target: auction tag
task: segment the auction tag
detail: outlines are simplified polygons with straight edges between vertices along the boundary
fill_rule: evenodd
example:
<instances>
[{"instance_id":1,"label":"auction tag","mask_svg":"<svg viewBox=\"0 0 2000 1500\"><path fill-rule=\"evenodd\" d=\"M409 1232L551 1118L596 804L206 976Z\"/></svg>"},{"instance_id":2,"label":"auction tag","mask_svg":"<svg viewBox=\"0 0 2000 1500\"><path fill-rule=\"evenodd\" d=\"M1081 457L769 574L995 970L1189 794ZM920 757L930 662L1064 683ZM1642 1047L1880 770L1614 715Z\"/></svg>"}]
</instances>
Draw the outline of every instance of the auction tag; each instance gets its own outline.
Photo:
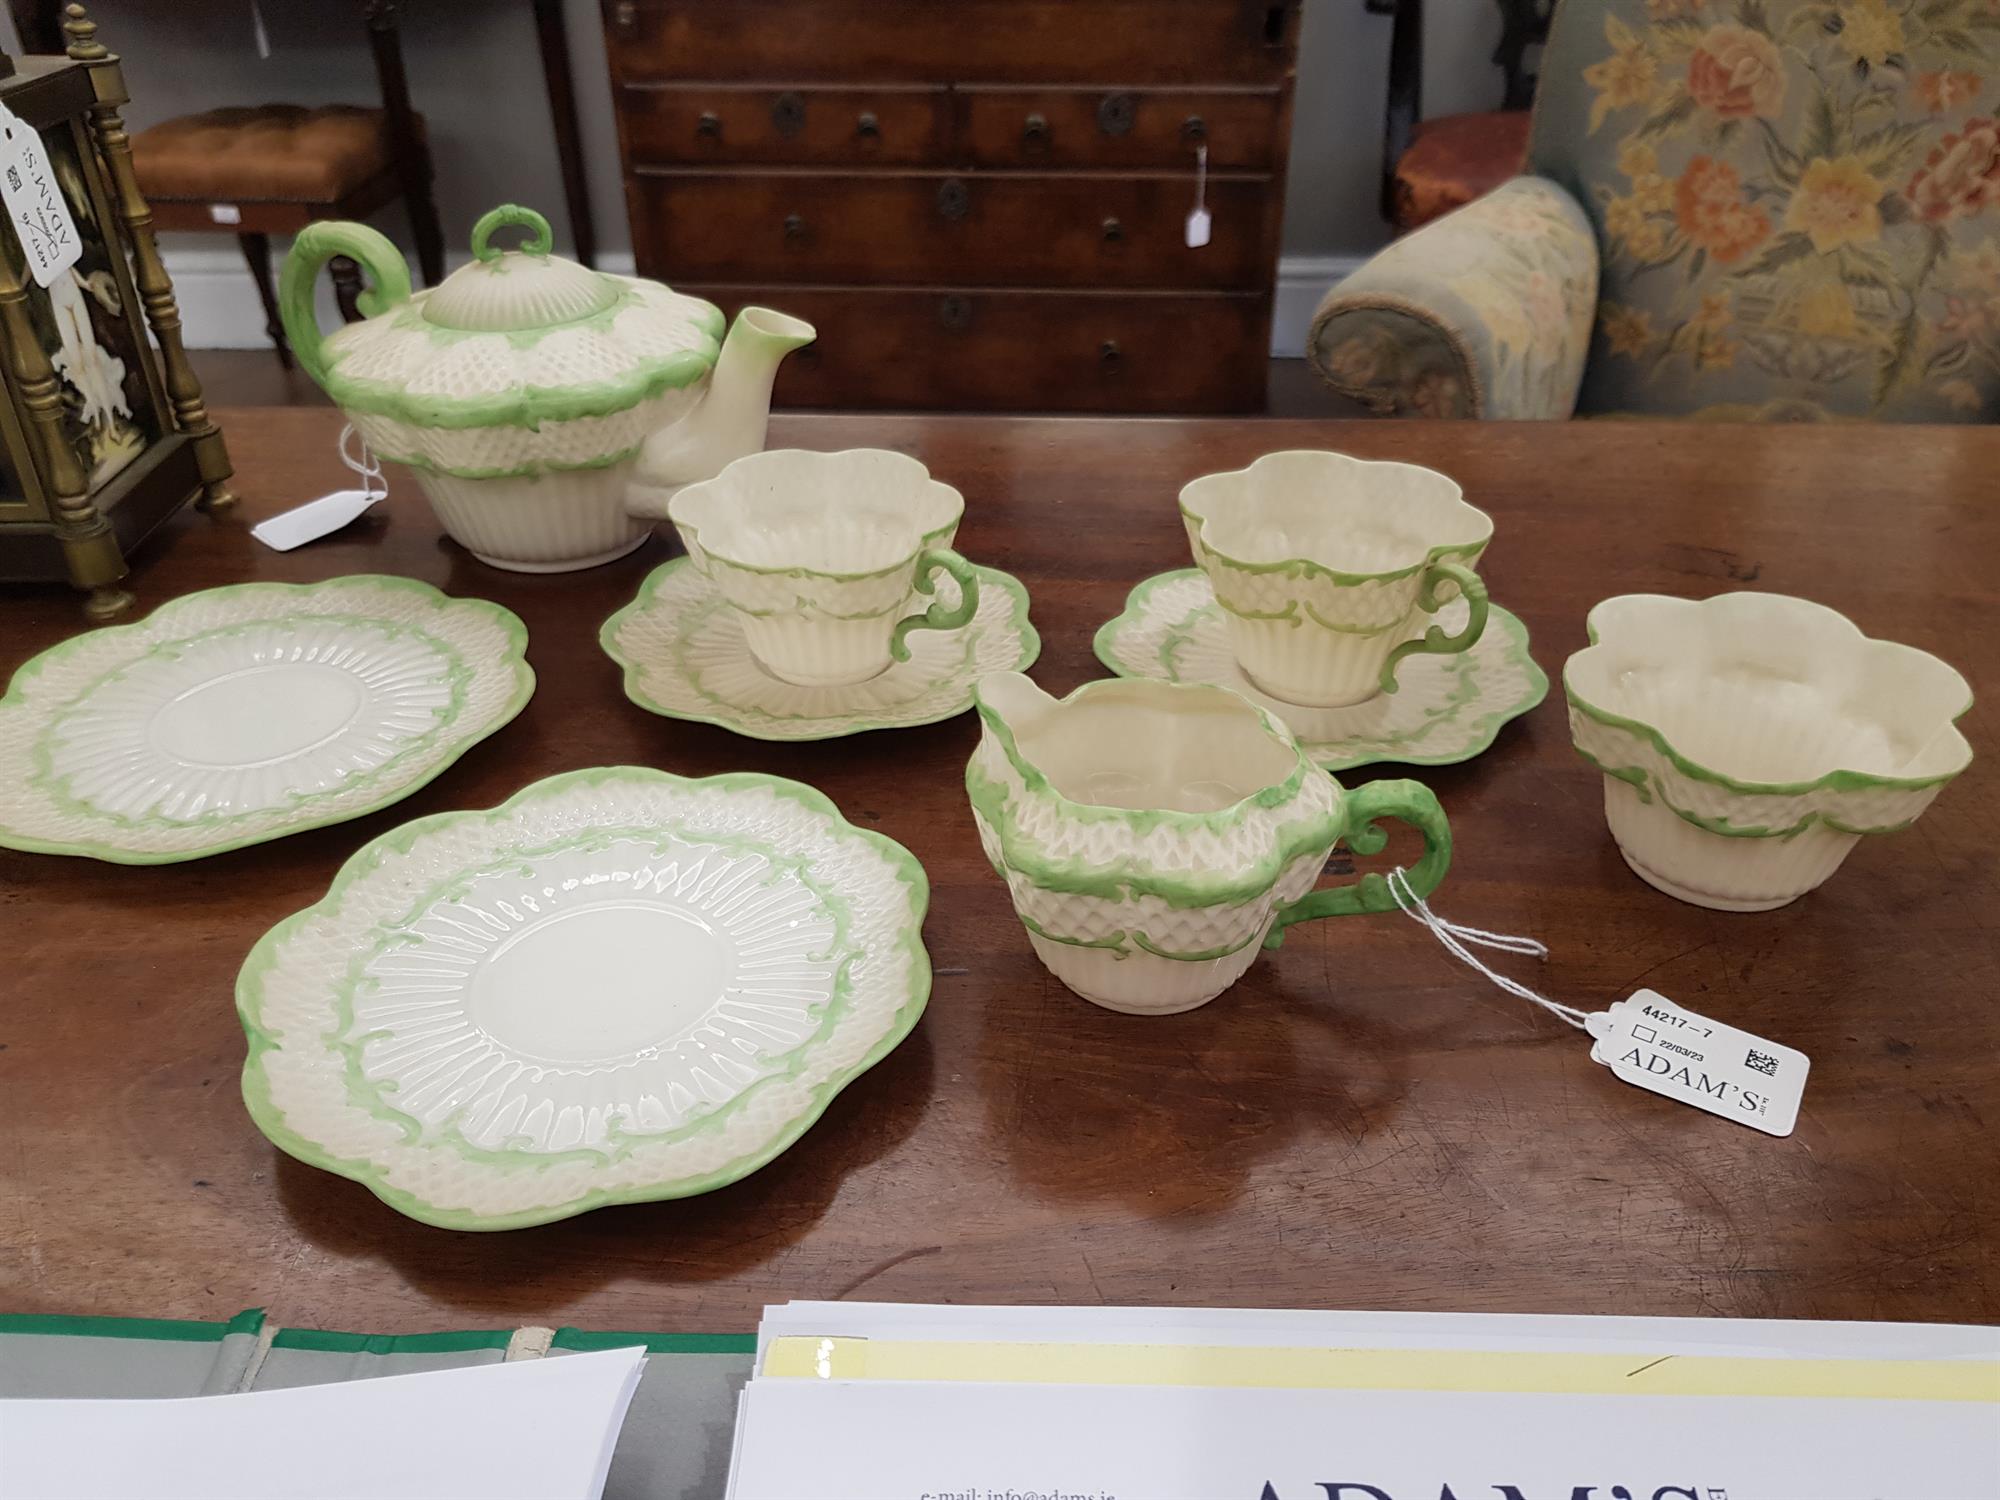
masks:
<instances>
[{"instance_id":1,"label":"auction tag","mask_svg":"<svg viewBox=\"0 0 2000 1500\"><path fill-rule=\"evenodd\" d=\"M1197 147L1197 175L1195 204L1186 219L1185 242L1189 248L1202 248L1209 244L1212 233L1212 216L1205 203L1205 190L1207 170L1207 147L1205 143Z\"/></svg>"},{"instance_id":2,"label":"auction tag","mask_svg":"<svg viewBox=\"0 0 2000 1500\"><path fill-rule=\"evenodd\" d=\"M36 283L45 288L79 260L82 247L71 213L49 164L39 133L0 103L0 199L12 221Z\"/></svg>"},{"instance_id":3,"label":"auction tag","mask_svg":"<svg viewBox=\"0 0 2000 1500\"><path fill-rule=\"evenodd\" d=\"M1794 1129L1810 1064L1804 1053L1688 1011L1651 989L1641 989L1625 1000L1586 1017L1586 1028L1595 1040L1590 1056L1627 1082L1778 1137L1788 1136Z\"/></svg>"},{"instance_id":4,"label":"auction tag","mask_svg":"<svg viewBox=\"0 0 2000 1500\"><path fill-rule=\"evenodd\" d=\"M340 460L361 478L361 488L335 491L270 517L251 528L251 535L276 551L288 551L339 530L352 523L370 507L387 496L388 488L379 459L361 442L358 454L349 446L359 437L351 424L343 428L339 441Z\"/></svg>"}]
</instances>

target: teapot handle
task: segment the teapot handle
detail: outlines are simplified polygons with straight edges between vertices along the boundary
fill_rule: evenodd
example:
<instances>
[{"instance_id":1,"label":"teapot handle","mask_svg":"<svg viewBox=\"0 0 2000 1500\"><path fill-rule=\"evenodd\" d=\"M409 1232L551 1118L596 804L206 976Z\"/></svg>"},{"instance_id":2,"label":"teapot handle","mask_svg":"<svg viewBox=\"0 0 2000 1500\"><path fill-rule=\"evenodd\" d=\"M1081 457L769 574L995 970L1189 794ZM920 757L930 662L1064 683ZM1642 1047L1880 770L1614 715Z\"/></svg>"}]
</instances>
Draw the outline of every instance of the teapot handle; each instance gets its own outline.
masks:
<instances>
[{"instance_id":1,"label":"teapot handle","mask_svg":"<svg viewBox=\"0 0 2000 1500\"><path fill-rule=\"evenodd\" d=\"M1370 782L1346 793L1347 831L1342 837L1352 851L1366 856L1381 851L1388 837L1377 824L1379 818L1395 817L1416 827L1422 834L1426 852L1406 876L1418 899L1426 899L1442 881L1451 861L1452 837L1446 817L1434 794L1420 782L1406 779ZM1263 945L1271 949L1281 945L1284 929L1294 923L1323 917L1391 911L1400 906L1384 876L1372 872L1351 883L1312 891L1279 911Z\"/></svg>"},{"instance_id":2,"label":"teapot handle","mask_svg":"<svg viewBox=\"0 0 2000 1500\"><path fill-rule=\"evenodd\" d=\"M310 224L298 233L282 269L279 293L280 312L286 337L297 359L314 380L324 386L327 367L321 352L323 337L318 326L314 304L314 287L321 269L335 256L346 256L360 263L374 285L361 293L357 303L365 315L373 316L411 297L410 271L400 252L383 234L365 225L346 221L321 221Z\"/></svg>"}]
</instances>

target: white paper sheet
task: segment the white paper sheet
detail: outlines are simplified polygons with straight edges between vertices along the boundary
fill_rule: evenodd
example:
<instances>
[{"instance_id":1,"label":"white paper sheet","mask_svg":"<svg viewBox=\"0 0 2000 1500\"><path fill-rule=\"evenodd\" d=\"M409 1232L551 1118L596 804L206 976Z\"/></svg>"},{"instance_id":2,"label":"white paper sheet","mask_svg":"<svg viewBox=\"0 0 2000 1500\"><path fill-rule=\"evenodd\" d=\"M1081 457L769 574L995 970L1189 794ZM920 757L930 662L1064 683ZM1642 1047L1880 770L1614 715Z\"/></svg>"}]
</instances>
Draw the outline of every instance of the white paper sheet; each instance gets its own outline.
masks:
<instances>
[{"instance_id":1,"label":"white paper sheet","mask_svg":"<svg viewBox=\"0 0 2000 1500\"><path fill-rule=\"evenodd\" d=\"M1959 1325L1682 1318L1184 1308L945 1306L923 1304L794 1302L766 1309L759 1331L758 1369L770 1338L789 1335L1012 1342L1163 1342L1245 1347L1447 1348L1595 1353L1711 1354L1747 1357L1902 1359L2000 1359L2000 1329Z\"/></svg>"},{"instance_id":2,"label":"white paper sheet","mask_svg":"<svg viewBox=\"0 0 2000 1500\"><path fill-rule=\"evenodd\" d=\"M792 1381L757 1381L748 1388L733 1500L1254 1500L1532 1500L1619 1497L1623 1500L1993 1500L2000 1495L2000 1430L1993 1405L1968 1402L1432 1393Z\"/></svg>"},{"instance_id":3,"label":"white paper sheet","mask_svg":"<svg viewBox=\"0 0 2000 1500\"><path fill-rule=\"evenodd\" d=\"M628 1405L644 1371L642 1347L261 1392L165 1400L0 1400L0 1500L598 1500Z\"/></svg>"}]
</instances>

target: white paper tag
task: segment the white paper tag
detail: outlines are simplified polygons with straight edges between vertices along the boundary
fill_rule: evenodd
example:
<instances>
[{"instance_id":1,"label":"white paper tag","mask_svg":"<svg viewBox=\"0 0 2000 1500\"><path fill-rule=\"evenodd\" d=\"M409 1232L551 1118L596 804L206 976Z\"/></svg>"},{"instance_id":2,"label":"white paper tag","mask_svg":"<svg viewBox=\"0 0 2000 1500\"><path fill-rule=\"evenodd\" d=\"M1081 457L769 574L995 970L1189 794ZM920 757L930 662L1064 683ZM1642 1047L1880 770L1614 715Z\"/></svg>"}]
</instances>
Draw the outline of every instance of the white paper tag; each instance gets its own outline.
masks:
<instances>
[{"instance_id":1,"label":"white paper tag","mask_svg":"<svg viewBox=\"0 0 2000 1500\"><path fill-rule=\"evenodd\" d=\"M1649 989L1586 1017L1586 1028L1595 1040L1590 1056L1627 1082L1778 1137L1788 1136L1794 1129L1810 1064L1804 1053L1691 1012Z\"/></svg>"},{"instance_id":2,"label":"white paper tag","mask_svg":"<svg viewBox=\"0 0 2000 1500\"><path fill-rule=\"evenodd\" d=\"M254 45L260 60L269 60L272 51L270 40L259 0L251 0L251 14Z\"/></svg>"},{"instance_id":3,"label":"white paper tag","mask_svg":"<svg viewBox=\"0 0 2000 1500\"><path fill-rule=\"evenodd\" d=\"M0 103L0 197L15 228L35 281L45 289L79 259L82 248L71 213L48 161L39 134Z\"/></svg>"},{"instance_id":4,"label":"white paper tag","mask_svg":"<svg viewBox=\"0 0 2000 1500\"><path fill-rule=\"evenodd\" d=\"M224 225L236 225L241 223L242 215L239 206L232 204L216 203L209 206L209 215L212 222Z\"/></svg>"},{"instance_id":5,"label":"white paper tag","mask_svg":"<svg viewBox=\"0 0 2000 1500\"><path fill-rule=\"evenodd\" d=\"M1207 164L1207 147L1205 143L1197 147L1197 173L1196 202L1186 219L1185 242L1189 248L1200 248L1209 244L1212 230L1212 217L1205 205L1205 188Z\"/></svg>"},{"instance_id":6,"label":"white paper tag","mask_svg":"<svg viewBox=\"0 0 2000 1500\"><path fill-rule=\"evenodd\" d=\"M358 454L350 450L350 443L357 440L352 425L344 427L339 440L340 460L361 478L362 488L335 491L269 518L251 528L251 535L276 551L289 551L347 526L389 492L379 459L362 443Z\"/></svg>"}]
</instances>

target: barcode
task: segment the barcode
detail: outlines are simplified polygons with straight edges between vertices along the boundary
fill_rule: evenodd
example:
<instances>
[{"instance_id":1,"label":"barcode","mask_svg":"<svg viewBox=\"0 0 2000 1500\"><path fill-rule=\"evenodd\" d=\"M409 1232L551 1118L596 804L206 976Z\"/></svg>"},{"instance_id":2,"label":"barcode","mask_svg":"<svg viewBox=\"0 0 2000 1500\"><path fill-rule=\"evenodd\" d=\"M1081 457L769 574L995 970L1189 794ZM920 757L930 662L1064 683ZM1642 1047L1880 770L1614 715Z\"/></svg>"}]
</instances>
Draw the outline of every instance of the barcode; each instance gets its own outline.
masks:
<instances>
[{"instance_id":1,"label":"barcode","mask_svg":"<svg viewBox=\"0 0 2000 1500\"><path fill-rule=\"evenodd\" d=\"M1778 1058L1751 1048L1746 1056L1746 1066L1750 1069L1766 1076L1775 1076L1778 1065Z\"/></svg>"}]
</instances>

